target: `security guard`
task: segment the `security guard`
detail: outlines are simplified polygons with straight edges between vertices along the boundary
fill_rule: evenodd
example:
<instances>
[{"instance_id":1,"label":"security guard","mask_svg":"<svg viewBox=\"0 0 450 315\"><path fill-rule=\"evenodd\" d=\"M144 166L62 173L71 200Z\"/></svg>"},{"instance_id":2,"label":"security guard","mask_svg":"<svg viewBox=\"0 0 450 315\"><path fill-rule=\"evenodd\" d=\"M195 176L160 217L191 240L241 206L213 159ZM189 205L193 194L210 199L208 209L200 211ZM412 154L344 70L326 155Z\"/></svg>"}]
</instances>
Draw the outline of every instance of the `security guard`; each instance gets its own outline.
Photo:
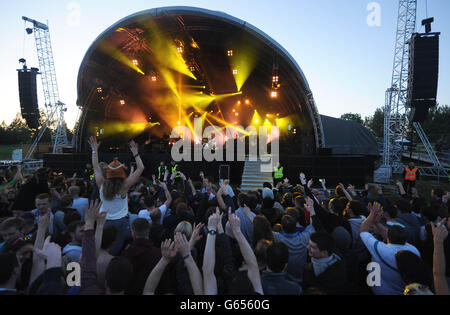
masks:
<instances>
[{"instance_id":1,"label":"security guard","mask_svg":"<svg viewBox=\"0 0 450 315\"><path fill-rule=\"evenodd\" d=\"M176 176L175 179L179 179L181 177L180 175L181 171L179 170L179 166L173 159L171 162L171 174L174 174L175 172Z\"/></svg>"},{"instance_id":2,"label":"security guard","mask_svg":"<svg viewBox=\"0 0 450 315\"><path fill-rule=\"evenodd\" d=\"M283 181L284 177L283 171L284 169L278 161L277 167L274 168L274 183L275 187L278 183L278 182Z\"/></svg>"},{"instance_id":3,"label":"security guard","mask_svg":"<svg viewBox=\"0 0 450 315\"><path fill-rule=\"evenodd\" d=\"M413 162L410 162L408 166L409 167L406 167L403 173L404 185L405 190L409 195L411 192L411 188L415 187L416 182L419 178L419 174L418 169Z\"/></svg>"},{"instance_id":4,"label":"security guard","mask_svg":"<svg viewBox=\"0 0 450 315\"><path fill-rule=\"evenodd\" d=\"M167 169L166 165L165 167L165 162L163 161L161 161L159 166L158 169L158 175L157 177L159 181L163 181L164 180L164 176Z\"/></svg>"}]
</instances>

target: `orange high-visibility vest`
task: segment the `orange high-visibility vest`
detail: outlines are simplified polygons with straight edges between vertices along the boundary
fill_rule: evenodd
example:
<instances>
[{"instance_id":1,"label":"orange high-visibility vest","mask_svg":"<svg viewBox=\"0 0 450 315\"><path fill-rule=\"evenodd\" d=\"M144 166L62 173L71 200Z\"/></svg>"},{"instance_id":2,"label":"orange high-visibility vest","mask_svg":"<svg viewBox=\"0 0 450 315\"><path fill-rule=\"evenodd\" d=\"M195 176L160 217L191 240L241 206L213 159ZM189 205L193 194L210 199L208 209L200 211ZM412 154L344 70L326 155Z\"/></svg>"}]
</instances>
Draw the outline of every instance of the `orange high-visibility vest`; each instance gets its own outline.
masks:
<instances>
[{"instance_id":1,"label":"orange high-visibility vest","mask_svg":"<svg viewBox=\"0 0 450 315\"><path fill-rule=\"evenodd\" d=\"M405 176L405 180L412 181L416 181L418 168L414 168L413 170L408 169L410 168L405 168L405 172L406 172Z\"/></svg>"}]
</instances>

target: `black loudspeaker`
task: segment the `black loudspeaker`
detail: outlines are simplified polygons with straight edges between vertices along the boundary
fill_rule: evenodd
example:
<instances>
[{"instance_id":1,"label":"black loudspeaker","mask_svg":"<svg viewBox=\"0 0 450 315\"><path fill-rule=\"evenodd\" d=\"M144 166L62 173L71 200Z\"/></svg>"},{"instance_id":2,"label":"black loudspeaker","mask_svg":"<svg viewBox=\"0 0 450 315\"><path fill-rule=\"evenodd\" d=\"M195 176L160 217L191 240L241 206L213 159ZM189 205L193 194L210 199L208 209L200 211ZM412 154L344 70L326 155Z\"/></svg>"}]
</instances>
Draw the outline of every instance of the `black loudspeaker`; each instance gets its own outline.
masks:
<instances>
[{"instance_id":1,"label":"black loudspeaker","mask_svg":"<svg viewBox=\"0 0 450 315\"><path fill-rule=\"evenodd\" d=\"M39 69L33 68L29 69L25 67L18 71L19 91L21 111L22 116L26 121L28 126L33 129L37 129L39 127L39 123L40 115L38 106L37 89L36 77Z\"/></svg>"},{"instance_id":2,"label":"black loudspeaker","mask_svg":"<svg viewBox=\"0 0 450 315\"><path fill-rule=\"evenodd\" d=\"M411 110L410 120L413 122L422 122L426 120L430 108L436 106L436 100L438 84L439 62L439 37L440 33L435 33L421 34L415 33L410 41L409 74L407 105Z\"/></svg>"}]
</instances>

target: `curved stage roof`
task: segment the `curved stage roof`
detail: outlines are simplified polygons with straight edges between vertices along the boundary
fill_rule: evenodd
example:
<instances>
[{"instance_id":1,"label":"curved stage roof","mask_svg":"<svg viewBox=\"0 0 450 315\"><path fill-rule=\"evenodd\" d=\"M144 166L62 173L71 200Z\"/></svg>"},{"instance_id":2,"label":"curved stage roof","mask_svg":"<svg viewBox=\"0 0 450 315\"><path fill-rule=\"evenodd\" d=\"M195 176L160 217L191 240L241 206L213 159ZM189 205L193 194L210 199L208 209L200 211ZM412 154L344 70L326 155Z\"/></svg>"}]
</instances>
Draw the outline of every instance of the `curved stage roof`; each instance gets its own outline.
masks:
<instances>
[{"instance_id":1,"label":"curved stage roof","mask_svg":"<svg viewBox=\"0 0 450 315\"><path fill-rule=\"evenodd\" d=\"M83 108L78 127L78 139L84 139L101 129L105 136L132 131L136 133L147 130L160 136L177 125L196 116L205 115L210 123L222 127L226 124L249 126L257 115L273 124L284 121L282 128L295 127L302 138L303 153L325 145L322 123L307 81L300 67L287 51L266 34L246 22L221 12L189 7L166 7L139 12L122 19L107 29L96 39L87 52L81 65L78 77L78 105ZM83 142L78 140L77 149L83 151ZM279 77L279 86L272 81L275 76Z\"/></svg>"}]
</instances>

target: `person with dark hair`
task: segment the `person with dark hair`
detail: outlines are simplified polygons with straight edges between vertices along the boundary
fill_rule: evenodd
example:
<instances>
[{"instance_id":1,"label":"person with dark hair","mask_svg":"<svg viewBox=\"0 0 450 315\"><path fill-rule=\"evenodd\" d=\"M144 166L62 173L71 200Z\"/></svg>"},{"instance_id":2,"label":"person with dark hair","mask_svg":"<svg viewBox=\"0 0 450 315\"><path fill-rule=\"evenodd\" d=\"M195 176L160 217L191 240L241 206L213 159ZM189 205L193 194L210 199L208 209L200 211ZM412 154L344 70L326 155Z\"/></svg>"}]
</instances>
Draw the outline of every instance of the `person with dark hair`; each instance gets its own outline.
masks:
<instances>
[{"instance_id":1,"label":"person with dark hair","mask_svg":"<svg viewBox=\"0 0 450 315\"><path fill-rule=\"evenodd\" d=\"M299 195L294 198L295 207L299 213L299 224L304 227L305 226L310 224L310 220L309 213L305 208L306 204L306 199L301 195Z\"/></svg>"},{"instance_id":2,"label":"person with dark hair","mask_svg":"<svg viewBox=\"0 0 450 315\"><path fill-rule=\"evenodd\" d=\"M53 222L49 227L49 233L52 234L54 233L54 215L50 208L51 200L51 196L46 193L36 195L35 202L36 209L35 209L31 211L35 216L35 224L37 224L39 220L40 217L45 215L49 213L50 215L51 222Z\"/></svg>"},{"instance_id":3,"label":"person with dark hair","mask_svg":"<svg viewBox=\"0 0 450 315\"><path fill-rule=\"evenodd\" d=\"M272 242L274 238L272 230L270 223L265 216L259 215L253 219L253 232L252 241L253 239L252 248L256 248L257 243L262 239L267 240Z\"/></svg>"},{"instance_id":4,"label":"person with dark hair","mask_svg":"<svg viewBox=\"0 0 450 315\"><path fill-rule=\"evenodd\" d=\"M349 283L347 277L346 265L344 259L335 252L335 240L331 235L325 232L316 232L310 235L309 243L307 247L309 256L311 257L311 262L305 266L302 285L305 293L313 289L328 295L345 294L349 293Z\"/></svg>"},{"instance_id":5,"label":"person with dark hair","mask_svg":"<svg viewBox=\"0 0 450 315\"><path fill-rule=\"evenodd\" d=\"M249 198L247 194L241 193L238 196L238 209L234 213L239 217L241 225L241 230L247 240L251 244L253 244L252 238L253 236L253 230L254 228L252 223L256 215L253 211L254 209L249 208Z\"/></svg>"},{"instance_id":6,"label":"person with dark hair","mask_svg":"<svg viewBox=\"0 0 450 315\"><path fill-rule=\"evenodd\" d=\"M395 207L397 208L398 212L396 220L400 224L404 225L408 234L408 238L407 241L411 244L416 246L419 242L420 230L420 222L418 218L412 213L412 207L410 203L405 199L400 199L395 202Z\"/></svg>"},{"instance_id":7,"label":"person with dark hair","mask_svg":"<svg viewBox=\"0 0 450 315\"><path fill-rule=\"evenodd\" d=\"M21 185L18 195L14 202L13 209L20 209L24 211L30 211L34 209L36 205L34 201L37 196L44 193L49 194L50 190L48 186L48 178L50 171L48 168L42 168L33 173L33 175L25 184Z\"/></svg>"},{"instance_id":8,"label":"person with dark hair","mask_svg":"<svg viewBox=\"0 0 450 315\"><path fill-rule=\"evenodd\" d=\"M134 271L130 287L126 287L125 294L130 295L142 295L146 280L151 271L157 264L161 257L161 250L155 246L149 238L150 229L150 225L146 219L138 218L132 222L132 231L133 241L123 252L122 256L128 258L133 266L133 271Z\"/></svg>"},{"instance_id":9,"label":"person with dark hair","mask_svg":"<svg viewBox=\"0 0 450 315\"><path fill-rule=\"evenodd\" d=\"M281 221L282 231L281 233L274 233L274 238L275 242L281 242L287 245L289 249L289 260L287 268L288 279L300 284L302 280L303 269L307 261L307 247L310 235L316 231L312 224L305 228L304 232L297 232L296 225L296 220L292 216L284 215ZM311 212L311 217L315 215L313 204L312 200L308 198L307 205L307 209Z\"/></svg>"},{"instance_id":10,"label":"person with dark hair","mask_svg":"<svg viewBox=\"0 0 450 315\"><path fill-rule=\"evenodd\" d=\"M163 227L161 224L161 215L162 217L161 211L157 207L150 215L152 222L150 227L150 231L149 235L150 239L156 247L160 248L161 244L163 240L162 236L163 232Z\"/></svg>"},{"instance_id":11,"label":"person with dark hair","mask_svg":"<svg viewBox=\"0 0 450 315\"><path fill-rule=\"evenodd\" d=\"M431 196L432 200L431 203L432 206L437 208L438 210L438 214L441 218L445 218L449 217L449 213L448 202L445 192L441 189L439 188L432 189Z\"/></svg>"},{"instance_id":12,"label":"person with dark hair","mask_svg":"<svg viewBox=\"0 0 450 315\"><path fill-rule=\"evenodd\" d=\"M63 255L68 257L74 262L78 262L80 258L82 251L81 245L82 241L84 223L80 221L76 221L71 223L67 226L67 232L70 236L71 240L63 249Z\"/></svg>"},{"instance_id":13,"label":"person with dark hair","mask_svg":"<svg viewBox=\"0 0 450 315\"><path fill-rule=\"evenodd\" d=\"M145 218L150 223L152 223L151 213L153 213L158 208L161 213L160 224L162 225L170 206L172 202L172 197L168 189L166 184L162 182L159 182L159 185L162 189L164 193L166 199L163 205L158 206L157 201L158 203L159 198L152 196L148 196L144 199L144 203L146 207L146 209L139 211L138 216L140 218Z\"/></svg>"},{"instance_id":14,"label":"person with dark hair","mask_svg":"<svg viewBox=\"0 0 450 315\"><path fill-rule=\"evenodd\" d=\"M416 283L426 286L431 289L433 286L433 276L431 268L418 256L413 253L409 251L400 251L395 254L396 261L399 272L406 286L411 284Z\"/></svg>"},{"instance_id":15,"label":"person with dark hair","mask_svg":"<svg viewBox=\"0 0 450 315\"><path fill-rule=\"evenodd\" d=\"M85 209L84 208L88 206L89 202L87 198L80 197L80 187L78 186L70 186L68 190L69 195L71 195L73 199L73 202L71 207L75 209L80 213L82 220L84 220L84 213Z\"/></svg>"},{"instance_id":16,"label":"person with dark hair","mask_svg":"<svg viewBox=\"0 0 450 315\"><path fill-rule=\"evenodd\" d=\"M16 245L23 242L23 230L25 226L25 221L21 218L10 217L12 218L8 218L0 224L0 235L3 240L3 243L0 243L0 254L8 251L16 247Z\"/></svg>"},{"instance_id":17,"label":"person with dark hair","mask_svg":"<svg viewBox=\"0 0 450 315\"><path fill-rule=\"evenodd\" d=\"M105 292L109 295L124 295L126 291L130 286L132 282L134 272L132 263L128 259L124 257L114 257L110 262L106 270L105 277L107 291Z\"/></svg>"},{"instance_id":18,"label":"person with dark hair","mask_svg":"<svg viewBox=\"0 0 450 315\"><path fill-rule=\"evenodd\" d=\"M302 287L297 283L288 280L286 271L289 259L289 248L283 243L273 243L267 248L266 255L266 260L267 266L266 271L262 272L261 279L263 290L265 295L302 295Z\"/></svg>"},{"instance_id":19,"label":"person with dark hair","mask_svg":"<svg viewBox=\"0 0 450 315\"><path fill-rule=\"evenodd\" d=\"M377 203L373 204L369 217L361 224L360 231L361 238L372 257L372 262L380 264L380 285L372 287L373 293L377 295L399 295L403 294L405 286L400 274L395 257L396 253L403 250L409 251L420 257L420 254L416 247L407 243L407 239L408 235L405 229L397 225L390 226L387 231L380 223L381 215L381 205ZM387 239L387 244L378 240L369 232L372 228L377 229Z\"/></svg>"}]
</instances>

